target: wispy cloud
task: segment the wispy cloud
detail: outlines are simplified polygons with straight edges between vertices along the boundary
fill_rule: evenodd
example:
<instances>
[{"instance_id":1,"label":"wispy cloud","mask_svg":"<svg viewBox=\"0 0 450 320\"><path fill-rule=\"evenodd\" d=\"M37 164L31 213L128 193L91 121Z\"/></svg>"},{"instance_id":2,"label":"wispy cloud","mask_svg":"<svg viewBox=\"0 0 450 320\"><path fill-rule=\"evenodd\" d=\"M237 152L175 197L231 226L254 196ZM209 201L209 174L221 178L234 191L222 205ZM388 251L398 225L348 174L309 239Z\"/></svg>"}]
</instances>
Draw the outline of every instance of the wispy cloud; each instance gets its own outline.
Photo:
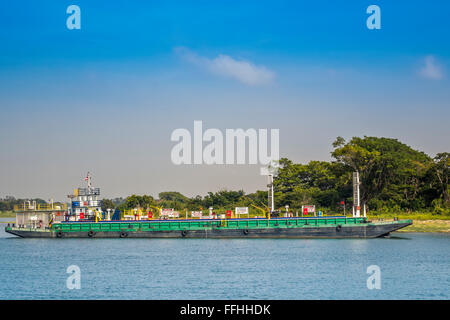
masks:
<instances>
[{"instance_id":1,"label":"wispy cloud","mask_svg":"<svg viewBox=\"0 0 450 320\"><path fill-rule=\"evenodd\" d=\"M424 63L423 67L420 70L420 75L425 78L429 79L438 80L442 79L444 76L443 68L442 67L437 61L434 56L430 55L429 55L424 58L423 64Z\"/></svg>"},{"instance_id":2,"label":"wispy cloud","mask_svg":"<svg viewBox=\"0 0 450 320\"><path fill-rule=\"evenodd\" d=\"M263 66L258 66L246 60L238 60L223 54L219 54L216 58L212 59L201 56L184 47L179 47L174 50L187 61L191 63L207 70L212 73L220 76L232 78L241 82L247 85L255 86L267 84L272 82L275 76L275 73Z\"/></svg>"}]
</instances>

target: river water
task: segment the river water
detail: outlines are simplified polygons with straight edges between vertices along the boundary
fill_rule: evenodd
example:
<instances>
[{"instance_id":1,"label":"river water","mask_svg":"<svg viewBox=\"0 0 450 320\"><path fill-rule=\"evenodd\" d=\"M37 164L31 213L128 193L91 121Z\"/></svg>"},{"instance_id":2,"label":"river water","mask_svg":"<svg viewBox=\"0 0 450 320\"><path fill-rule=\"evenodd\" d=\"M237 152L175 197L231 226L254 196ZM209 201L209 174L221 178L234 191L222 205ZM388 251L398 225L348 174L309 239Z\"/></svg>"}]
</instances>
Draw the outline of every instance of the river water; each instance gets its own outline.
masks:
<instances>
[{"instance_id":1,"label":"river water","mask_svg":"<svg viewBox=\"0 0 450 320\"><path fill-rule=\"evenodd\" d=\"M327 239L315 240L293 239L235 239L231 240L199 239L21 239L5 233L4 224L0 224L0 299L298 299L302 300L317 299L450 299L450 234L395 233L390 239ZM71 264L80 268L80 289L68 289L66 282L71 275L66 271ZM368 289L367 280L372 274L366 271L371 264L379 267L381 288ZM2 222L14 220L6 218Z\"/></svg>"}]
</instances>

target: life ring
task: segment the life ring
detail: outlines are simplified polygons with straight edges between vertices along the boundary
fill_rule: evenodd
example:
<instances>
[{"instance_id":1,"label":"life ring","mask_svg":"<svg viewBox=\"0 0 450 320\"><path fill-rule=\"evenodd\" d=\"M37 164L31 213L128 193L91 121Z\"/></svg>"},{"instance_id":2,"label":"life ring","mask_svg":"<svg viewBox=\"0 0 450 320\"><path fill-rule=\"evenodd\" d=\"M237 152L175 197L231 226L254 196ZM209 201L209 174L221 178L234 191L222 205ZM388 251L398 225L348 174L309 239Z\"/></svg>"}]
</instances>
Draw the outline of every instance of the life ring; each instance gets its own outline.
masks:
<instances>
[{"instance_id":1,"label":"life ring","mask_svg":"<svg viewBox=\"0 0 450 320\"><path fill-rule=\"evenodd\" d=\"M95 235L95 232L91 230L88 232L88 237L92 237L91 238Z\"/></svg>"},{"instance_id":2,"label":"life ring","mask_svg":"<svg viewBox=\"0 0 450 320\"><path fill-rule=\"evenodd\" d=\"M338 224L336 228L337 231L341 231L342 226L339 224Z\"/></svg>"},{"instance_id":3,"label":"life ring","mask_svg":"<svg viewBox=\"0 0 450 320\"><path fill-rule=\"evenodd\" d=\"M58 238L62 238L63 236L63 235L62 231L58 231L56 234L56 235Z\"/></svg>"},{"instance_id":4,"label":"life ring","mask_svg":"<svg viewBox=\"0 0 450 320\"><path fill-rule=\"evenodd\" d=\"M120 237L120 238L124 238L128 236L128 233L124 232L121 232Z\"/></svg>"},{"instance_id":5,"label":"life ring","mask_svg":"<svg viewBox=\"0 0 450 320\"><path fill-rule=\"evenodd\" d=\"M188 234L188 231L186 230L182 230L181 235L182 233L183 238L184 237Z\"/></svg>"},{"instance_id":6,"label":"life ring","mask_svg":"<svg viewBox=\"0 0 450 320\"><path fill-rule=\"evenodd\" d=\"M244 229L243 232L244 235L248 235L249 231L248 229Z\"/></svg>"}]
</instances>

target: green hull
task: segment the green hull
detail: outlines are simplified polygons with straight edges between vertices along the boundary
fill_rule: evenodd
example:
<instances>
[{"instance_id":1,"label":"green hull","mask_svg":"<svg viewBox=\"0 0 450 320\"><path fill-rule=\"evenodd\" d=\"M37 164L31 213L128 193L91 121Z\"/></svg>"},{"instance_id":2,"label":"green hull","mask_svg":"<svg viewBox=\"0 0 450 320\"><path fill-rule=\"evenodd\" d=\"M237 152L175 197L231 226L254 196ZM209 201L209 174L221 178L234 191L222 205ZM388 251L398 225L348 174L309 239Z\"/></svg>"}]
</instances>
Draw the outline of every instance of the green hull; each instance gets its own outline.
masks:
<instances>
[{"instance_id":1,"label":"green hull","mask_svg":"<svg viewBox=\"0 0 450 320\"><path fill-rule=\"evenodd\" d=\"M403 220L372 223L363 218L328 217L326 218L290 218L256 219L202 220L164 220L142 221L70 222L56 223L49 229L34 229L6 227L6 232L25 238L374 238L388 235L389 233L412 224L412 220Z\"/></svg>"}]
</instances>

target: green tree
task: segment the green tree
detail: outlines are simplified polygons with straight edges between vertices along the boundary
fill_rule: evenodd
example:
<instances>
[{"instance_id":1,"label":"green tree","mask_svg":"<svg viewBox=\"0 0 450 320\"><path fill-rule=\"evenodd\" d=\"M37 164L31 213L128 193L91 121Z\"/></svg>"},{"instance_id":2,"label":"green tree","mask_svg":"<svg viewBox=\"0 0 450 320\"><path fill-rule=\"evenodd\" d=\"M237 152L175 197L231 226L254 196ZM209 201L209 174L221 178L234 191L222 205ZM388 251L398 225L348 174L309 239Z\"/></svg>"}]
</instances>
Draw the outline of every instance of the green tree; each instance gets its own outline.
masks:
<instances>
[{"instance_id":1,"label":"green tree","mask_svg":"<svg viewBox=\"0 0 450 320\"><path fill-rule=\"evenodd\" d=\"M420 197L423 186L423 178L432 163L431 158L424 153L417 151L395 139L371 137L363 137L365 138L354 137L349 142L344 145L339 146L331 153L337 162L342 164L347 167L349 174L352 171L359 171L361 183L361 199L363 203L371 202L377 206L381 204L391 206L397 205L404 208L412 208L417 209L424 206L423 199Z\"/></svg>"},{"instance_id":2,"label":"green tree","mask_svg":"<svg viewBox=\"0 0 450 320\"><path fill-rule=\"evenodd\" d=\"M162 192L158 194L160 200L172 201L176 201L182 203L187 203L189 200L190 199L179 192Z\"/></svg>"},{"instance_id":3,"label":"green tree","mask_svg":"<svg viewBox=\"0 0 450 320\"><path fill-rule=\"evenodd\" d=\"M449 153L445 152L443 153L438 153L433 160L433 163L430 167L427 173L427 181L426 179L427 187L425 193L429 204L433 202L432 207L440 207L447 208L450 206L449 187L449 177L450 169L449 171L450 162Z\"/></svg>"},{"instance_id":4,"label":"green tree","mask_svg":"<svg viewBox=\"0 0 450 320\"><path fill-rule=\"evenodd\" d=\"M206 208L211 207L220 208L231 207L235 204L240 201L245 194L244 190L235 191L221 190L215 193L209 191L203 202Z\"/></svg>"},{"instance_id":5,"label":"green tree","mask_svg":"<svg viewBox=\"0 0 450 320\"><path fill-rule=\"evenodd\" d=\"M289 160L285 158L280 160L280 167L278 175L274 178L275 200L276 207L281 206L288 205L292 208L298 209L303 205L307 205L311 204L329 207L336 207L341 199L345 198L349 195L349 191L346 185L348 182L348 177L342 179L342 175L348 176L348 172L342 164L322 161L310 161L307 165L299 164L295 164Z\"/></svg>"},{"instance_id":6,"label":"green tree","mask_svg":"<svg viewBox=\"0 0 450 320\"><path fill-rule=\"evenodd\" d=\"M101 207L103 212L106 212L107 209L115 209L116 207L115 203L112 200L108 199L103 199L102 201L102 205Z\"/></svg>"},{"instance_id":7,"label":"green tree","mask_svg":"<svg viewBox=\"0 0 450 320\"><path fill-rule=\"evenodd\" d=\"M133 208L147 209L152 205L156 205L156 202L152 196L146 195L141 196L137 195L132 195L128 197L127 197L124 204L119 206L120 208L127 209L135 209Z\"/></svg>"}]
</instances>

